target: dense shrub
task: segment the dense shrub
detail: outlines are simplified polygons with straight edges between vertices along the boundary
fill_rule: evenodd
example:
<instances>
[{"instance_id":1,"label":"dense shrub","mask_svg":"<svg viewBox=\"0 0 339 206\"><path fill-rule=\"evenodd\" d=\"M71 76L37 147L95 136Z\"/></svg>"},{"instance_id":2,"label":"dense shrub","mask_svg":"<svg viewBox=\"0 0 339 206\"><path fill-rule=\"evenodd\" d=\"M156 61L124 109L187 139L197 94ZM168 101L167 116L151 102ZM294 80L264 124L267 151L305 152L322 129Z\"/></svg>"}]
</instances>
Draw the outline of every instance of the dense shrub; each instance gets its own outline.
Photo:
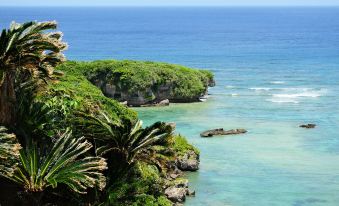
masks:
<instances>
[{"instance_id":1,"label":"dense shrub","mask_svg":"<svg viewBox=\"0 0 339 206\"><path fill-rule=\"evenodd\" d=\"M54 81L49 84L48 89L41 91L39 95L39 99L47 103L61 106L61 110L67 112L73 113L79 111L85 111L90 113L98 111L99 109L103 110L111 116L117 119L125 118L126 119L136 119L137 115L135 111L131 110L120 104L116 101L110 98L105 97L100 90L90 82L87 79L82 73L82 70L76 67L79 64L75 62L68 62L61 65L57 68L64 73L57 81ZM63 104L57 104L63 101Z\"/></svg>"},{"instance_id":2,"label":"dense shrub","mask_svg":"<svg viewBox=\"0 0 339 206\"><path fill-rule=\"evenodd\" d=\"M127 92L132 94L138 91L143 91L149 88L158 86L164 84L172 84L172 96L184 98L190 98L201 95L205 92L207 86L213 79L213 74L206 70L198 70L192 69L179 65L155 62L148 62L124 60L123 61L113 60L99 60L101 61L85 62L67 62L58 68L64 71L71 73L83 74L88 79L92 81L99 79L103 79L107 82L112 82Z\"/></svg>"}]
</instances>

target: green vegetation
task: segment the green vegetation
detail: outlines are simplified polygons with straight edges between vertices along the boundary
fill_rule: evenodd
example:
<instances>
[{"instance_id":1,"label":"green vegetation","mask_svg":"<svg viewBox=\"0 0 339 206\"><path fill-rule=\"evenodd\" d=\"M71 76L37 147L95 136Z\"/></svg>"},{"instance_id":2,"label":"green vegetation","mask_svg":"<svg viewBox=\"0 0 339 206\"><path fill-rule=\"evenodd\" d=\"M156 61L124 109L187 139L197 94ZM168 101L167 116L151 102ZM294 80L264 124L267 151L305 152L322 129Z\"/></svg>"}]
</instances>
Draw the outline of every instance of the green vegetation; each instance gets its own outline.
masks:
<instances>
[{"instance_id":1,"label":"green vegetation","mask_svg":"<svg viewBox=\"0 0 339 206\"><path fill-rule=\"evenodd\" d=\"M191 150L192 151L193 151L197 154L199 154L200 153L198 149L197 149L193 146L187 142L186 138L180 135L176 135L178 136L174 136L173 147L174 150L179 156L182 155Z\"/></svg>"},{"instance_id":2,"label":"green vegetation","mask_svg":"<svg viewBox=\"0 0 339 206\"><path fill-rule=\"evenodd\" d=\"M14 175L9 177L11 179L24 187L26 191L41 192L50 186L57 187L58 182L65 184L77 193L86 193L86 188L98 186L99 189L103 189L105 185L105 178L100 171L106 169L106 164L105 159L98 157L94 157L78 158L92 148L91 144L83 138L73 139L70 132L67 132L58 137L52 148L48 148L47 156L43 156L39 150L36 144L30 145L23 150L20 151L20 163Z\"/></svg>"},{"instance_id":3,"label":"green vegetation","mask_svg":"<svg viewBox=\"0 0 339 206\"><path fill-rule=\"evenodd\" d=\"M132 99L139 92L143 92L142 97L149 101L160 98L158 92L162 92L157 89L161 86L165 86L169 88L169 91L166 91L167 98L176 101L192 101L196 100L206 92L208 85L213 82L213 74L206 70L196 70L178 65L164 63L135 61L125 60L121 61L113 60L100 60L102 61L84 62L67 62L57 68L67 73L83 75L94 84L103 87L107 84L110 85L114 85L116 89L115 94L106 94L120 101ZM125 97L121 97L121 93L125 93ZM149 92L153 90L153 94Z\"/></svg>"},{"instance_id":4,"label":"green vegetation","mask_svg":"<svg viewBox=\"0 0 339 206\"><path fill-rule=\"evenodd\" d=\"M33 81L40 81L53 76L53 69L56 65L66 60L61 52L67 48L67 44L62 41L62 33L58 32L45 32L46 30L55 29L57 25L56 22L43 22L39 23L35 22L28 22L23 24L12 23L8 30L3 29L0 38L0 120L0 124L5 125L12 125L17 121L16 116L16 110L18 106L16 99L17 97L15 90L25 87L25 83Z\"/></svg>"},{"instance_id":5,"label":"green vegetation","mask_svg":"<svg viewBox=\"0 0 339 206\"><path fill-rule=\"evenodd\" d=\"M97 117L85 114L81 114L79 128L92 136L96 141L97 148L96 153L101 156L113 151L123 159L121 161L131 164L138 158L139 153L149 146L156 142L159 142L165 139L172 134L172 128L165 123L161 122L157 122L151 126L144 129L142 127L142 123L139 119L135 124L128 120L124 120L120 123L115 122L102 112Z\"/></svg>"},{"instance_id":6,"label":"green vegetation","mask_svg":"<svg viewBox=\"0 0 339 206\"><path fill-rule=\"evenodd\" d=\"M64 205L66 201L68 205L127 205L168 206L173 204L165 196L164 189L168 183L168 174L172 170L176 158L191 150L198 152L194 147L188 144L184 137L173 135L173 126L163 122L157 122L145 129L134 111L103 95L102 91L91 83L95 75L106 75L113 78L119 78L120 83L132 93L137 87L144 88L151 86L148 81L162 83L170 82L176 85L173 91L178 95L190 95L184 88L191 92L201 92L212 76L209 72L192 70L181 66L160 63L125 61L65 62L61 52L67 47L61 40L61 33L45 32L56 27L56 22L30 22L23 24L13 24L10 29L3 31L0 37L0 174L0 192L12 194L12 198L0 197L0 204L9 205L15 204L28 205Z\"/></svg>"},{"instance_id":7,"label":"green vegetation","mask_svg":"<svg viewBox=\"0 0 339 206\"><path fill-rule=\"evenodd\" d=\"M71 113L75 109L71 107L76 105L78 110L89 112L93 112L99 108L103 110L115 119L124 118L131 119L136 119L137 117L136 112L127 108L115 101L110 98L104 96L100 89L93 85L82 73L83 71L77 67L79 63L75 62L67 62L57 67L58 70L64 72L63 76L57 80L49 84L49 89L44 91L40 92L39 98L43 101L49 101L54 98L54 101L59 101L60 105L64 106L63 110L69 108ZM68 102L68 106L65 106L64 102Z\"/></svg>"},{"instance_id":8,"label":"green vegetation","mask_svg":"<svg viewBox=\"0 0 339 206\"><path fill-rule=\"evenodd\" d=\"M125 176L115 182L110 189L109 197L108 202L109 205L126 205L124 206L133 205L165 206L173 204L162 194L161 186L165 185L164 179L160 175L156 167L142 162L139 162L133 166Z\"/></svg>"}]
</instances>

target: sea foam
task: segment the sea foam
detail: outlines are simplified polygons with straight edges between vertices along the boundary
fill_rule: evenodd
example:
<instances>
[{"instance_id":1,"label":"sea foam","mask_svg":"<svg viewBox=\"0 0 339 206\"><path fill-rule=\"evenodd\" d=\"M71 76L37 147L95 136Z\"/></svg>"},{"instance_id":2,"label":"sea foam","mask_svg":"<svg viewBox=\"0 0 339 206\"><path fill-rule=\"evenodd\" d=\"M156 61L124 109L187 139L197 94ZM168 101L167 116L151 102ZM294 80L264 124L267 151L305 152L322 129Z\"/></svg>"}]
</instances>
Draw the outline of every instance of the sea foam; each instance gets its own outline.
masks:
<instances>
[{"instance_id":1,"label":"sea foam","mask_svg":"<svg viewBox=\"0 0 339 206\"><path fill-rule=\"evenodd\" d=\"M249 88L250 90L261 91L268 91L272 90L272 88L264 87L253 87Z\"/></svg>"},{"instance_id":2,"label":"sea foam","mask_svg":"<svg viewBox=\"0 0 339 206\"><path fill-rule=\"evenodd\" d=\"M294 99L285 99L271 98L272 99L267 99L265 100L270 102L277 103L293 103L297 104L300 102Z\"/></svg>"},{"instance_id":3,"label":"sea foam","mask_svg":"<svg viewBox=\"0 0 339 206\"><path fill-rule=\"evenodd\" d=\"M277 103L299 103L303 98L303 100L306 98L316 98L322 96L324 96L327 92L327 90L325 89L321 89L303 88L282 88L282 91L287 93L282 93L272 94L272 98L271 99L267 99L267 101L269 101Z\"/></svg>"},{"instance_id":4,"label":"sea foam","mask_svg":"<svg viewBox=\"0 0 339 206\"><path fill-rule=\"evenodd\" d=\"M283 81L271 81L270 84L285 84L285 82Z\"/></svg>"}]
</instances>

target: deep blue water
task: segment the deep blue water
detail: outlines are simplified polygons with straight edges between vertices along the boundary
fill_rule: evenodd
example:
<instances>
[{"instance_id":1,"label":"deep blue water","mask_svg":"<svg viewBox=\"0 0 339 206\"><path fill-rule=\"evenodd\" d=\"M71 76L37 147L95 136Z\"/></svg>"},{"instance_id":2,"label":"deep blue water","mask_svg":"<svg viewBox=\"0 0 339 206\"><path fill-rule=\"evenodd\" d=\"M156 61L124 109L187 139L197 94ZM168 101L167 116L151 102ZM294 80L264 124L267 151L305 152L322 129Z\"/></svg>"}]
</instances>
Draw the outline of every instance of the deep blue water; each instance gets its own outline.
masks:
<instances>
[{"instance_id":1,"label":"deep blue water","mask_svg":"<svg viewBox=\"0 0 339 206\"><path fill-rule=\"evenodd\" d=\"M186 205L219 205L302 206L306 205L333 206L339 205L339 30L339 8L271 8L266 8L0 8L0 27L7 27L12 20L19 22L31 20L57 20L61 31L65 34L64 38L70 46L66 54L69 59L80 60L109 59L129 59L161 61L182 64L187 66L212 70L216 76L217 86L210 89L210 97L207 102L191 104L177 104L164 108L146 108L138 109L141 118L148 124L156 120L173 121L177 122L177 131L183 134L201 150L201 171L188 175L197 194L195 198L189 198ZM216 127L233 128L245 128L249 130L247 135L201 139L198 134L203 130ZM319 126L313 130L298 129L299 123L315 122Z\"/></svg>"}]
</instances>

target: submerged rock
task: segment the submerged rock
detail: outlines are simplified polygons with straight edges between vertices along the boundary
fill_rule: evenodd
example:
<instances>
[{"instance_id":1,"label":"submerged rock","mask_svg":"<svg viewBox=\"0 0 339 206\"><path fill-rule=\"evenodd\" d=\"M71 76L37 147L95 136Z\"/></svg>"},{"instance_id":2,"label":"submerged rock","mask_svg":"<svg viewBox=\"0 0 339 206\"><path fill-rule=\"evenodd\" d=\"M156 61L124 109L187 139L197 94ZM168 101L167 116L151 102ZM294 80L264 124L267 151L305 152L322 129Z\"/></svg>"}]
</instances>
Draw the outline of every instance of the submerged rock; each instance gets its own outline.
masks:
<instances>
[{"instance_id":1,"label":"submerged rock","mask_svg":"<svg viewBox=\"0 0 339 206\"><path fill-rule=\"evenodd\" d=\"M302 124L304 125L300 125L299 127L309 129L317 127L316 126L316 124Z\"/></svg>"},{"instance_id":2,"label":"submerged rock","mask_svg":"<svg viewBox=\"0 0 339 206\"><path fill-rule=\"evenodd\" d=\"M229 135L242 134L247 132L248 131L244 129L240 129L224 130L223 128L219 128L219 129L208 130L201 133L200 136L203 137L211 137L215 135Z\"/></svg>"},{"instance_id":3,"label":"submerged rock","mask_svg":"<svg viewBox=\"0 0 339 206\"><path fill-rule=\"evenodd\" d=\"M188 152L182 156L177 158L176 163L177 166L180 170L185 171L195 171L199 169L199 155L197 155L194 151L190 151Z\"/></svg>"}]
</instances>

